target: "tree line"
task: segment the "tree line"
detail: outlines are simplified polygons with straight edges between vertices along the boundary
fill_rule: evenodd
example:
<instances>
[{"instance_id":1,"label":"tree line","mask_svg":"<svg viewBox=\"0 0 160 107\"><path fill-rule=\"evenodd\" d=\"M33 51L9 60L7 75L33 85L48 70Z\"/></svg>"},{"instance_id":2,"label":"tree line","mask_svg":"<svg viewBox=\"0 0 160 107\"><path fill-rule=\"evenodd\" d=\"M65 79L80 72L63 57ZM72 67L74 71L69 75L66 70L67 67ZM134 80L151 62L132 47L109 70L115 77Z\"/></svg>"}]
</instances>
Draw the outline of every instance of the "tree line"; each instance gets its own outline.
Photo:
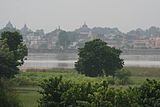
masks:
<instances>
[{"instance_id":1,"label":"tree line","mask_svg":"<svg viewBox=\"0 0 160 107\"><path fill-rule=\"evenodd\" d=\"M40 83L41 90L38 92L43 96L39 101L39 106L42 107L160 107L160 82L153 80L148 80L140 86L136 87L130 87L126 89L118 88L113 88L109 87L109 81L103 81L100 83L85 83L77 84L72 81L64 81L62 77L54 77L56 78L51 78L47 80L44 80L44 82ZM97 39L85 43L84 47L79 49L79 56L78 60L75 64L75 67L78 73L93 77L102 76L117 76L125 82L126 78L124 78L124 75L128 75L124 70L124 73L122 69L124 64L123 59L120 58L121 50L110 47L106 43L99 39ZM19 107L21 106L13 95L12 88L7 86L7 80L14 77L19 71L19 67L24 63L25 57L28 53L27 47L23 42L22 36L17 32L2 32L0 39L0 107Z\"/></svg>"},{"instance_id":2,"label":"tree line","mask_svg":"<svg viewBox=\"0 0 160 107\"><path fill-rule=\"evenodd\" d=\"M100 83L86 83L76 84L72 81L66 81L61 77L54 77L56 78L51 78L47 80L46 80L41 84L40 85L41 89L40 93L42 97L39 101L39 106L42 107L159 107L160 105L160 82L158 82L154 80L149 80L147 79L141 86L135 87L130 87L125 89L121 88L119 88L109 87L107 81L103 81Z\"/></svg>"}]
</instances>

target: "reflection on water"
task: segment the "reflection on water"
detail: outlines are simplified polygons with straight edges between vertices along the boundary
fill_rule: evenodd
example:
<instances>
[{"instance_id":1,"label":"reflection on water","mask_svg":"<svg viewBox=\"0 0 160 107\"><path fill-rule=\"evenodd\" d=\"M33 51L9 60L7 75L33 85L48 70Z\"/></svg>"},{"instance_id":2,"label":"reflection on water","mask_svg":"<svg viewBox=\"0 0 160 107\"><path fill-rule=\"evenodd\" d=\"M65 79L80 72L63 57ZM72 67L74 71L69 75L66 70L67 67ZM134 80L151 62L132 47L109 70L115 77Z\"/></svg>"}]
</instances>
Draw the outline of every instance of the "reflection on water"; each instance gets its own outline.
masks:
<instances>
[{"instance_id":1,"label":"reflection on water","mask_svg":"<svg viewBox=\"0 0 160 107\"><path fill-rule=\"evenodd\" d=\"M74 68L74 64L77 60L77 58L78 58L76 54L44 54L38 53L40 54L30 54L28 57L28 61L27 59L22 67L23 69L32 68ZM148 67L160 67L160 55L124 55L120 57L124 59L125 66L131 66Z\"/></svg>"},{"instance_id":2,"label":"reflection on water","mask_svg":"<svg viewBox=\"0 0 160 107\"><path fill-rule=\"evenodd\" d=\"M70 66L66 63L58 63L58 68L68 68Z\"/></svg>"},{"instance_id":3,"label":"reflection on water","mask_svg":"<svg viewBox=\"0 0 160 107\"><path fill-rule=\"evenodd\" d=\"M22 67L23 69L32 68L74 68L74 62L77 60L26 60L23 66Z\"/></svg>"},{"instance_id":4,"label":"reflection on water","mask_svg":"<svg viewBox=\"0 0 160 107\"><path fill-rule=\"evenodd\" d=\"M60 60L62 61L54 60L50 61L44 60L39 60L35 61L34 59L34 61L30 60L26 61L25 60L25 64L21 67L24 69L29 68L74 68L74 63L77 61L75 60ZM125 60L125 62L124 60L125 66L130 66L145 67L160 67L160 61L129 61Z\"/></svg>"},{"instance_id":5,"label":"reflection on water","mask_svg":"<svg viewBox=\"0 0 160 107\"><path fill-rule=\"evenodd\" d=\"M125 65L125 66L129 66L140 67L160 67L160 61L136 61L126 60L124 61Z\"/></svg>"}]
</instances>

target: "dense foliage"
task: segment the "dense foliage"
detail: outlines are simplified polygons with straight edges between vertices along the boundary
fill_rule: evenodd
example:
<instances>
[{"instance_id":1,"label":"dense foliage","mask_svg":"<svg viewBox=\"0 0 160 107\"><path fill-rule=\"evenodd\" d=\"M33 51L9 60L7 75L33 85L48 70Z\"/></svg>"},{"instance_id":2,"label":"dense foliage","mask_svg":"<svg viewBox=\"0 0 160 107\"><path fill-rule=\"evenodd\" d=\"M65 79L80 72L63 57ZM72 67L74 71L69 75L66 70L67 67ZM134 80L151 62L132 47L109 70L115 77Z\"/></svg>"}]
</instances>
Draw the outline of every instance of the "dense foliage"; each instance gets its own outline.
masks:
<instances>
[{"instance_id":1,"label":"dense foliage","mask_svg":"<svg viewBox=\"0 0 160 107\"><path fill-rule=\"evenodd\" d=\"M18 69L15 61L12 56L13 54L6 50L7 51L1 50L0 51L0 79L2 77L9 78L13 77L18 71Z\"/></svg>"},{"instance_id":2,"label":"dense foliage","mask_svg":"<svg viewBox=\"0 0 160 107\"><path fill-rule=\"evenodd\" d=\"M58 38L58 40L56 44L59 48L66 49L70 46L68 45L72 45L70 44L74 42L77 40L77 33L73 32L60 31Z\"/></svg>"},{"instance_id":3,"label":"dense foliage","mask_svg":"<svg viewBox=\"0 0 160 107\"><path fill-rule=\"evenodd\" d=\"M17 99L14 92L13 92L9 86L10 84L2 79L0 79L0 107L20 107L19 101Z\"/></svg>"},{"instance_id":4,"label":"dense foliage","mask_svg":"<svg viewBox=\"0 0 160 107\"><path fill-rule=\"evenodd\" d=\"M123 68L123 60L119 58L120 54L121 54L121 50L117 49L107 46L107 43L106 43L99 39L95 39L95 40L87 42L85 44L84 48L80 48L79 51L79 56L78 60L75 64L76 70L80 73L84 74L88 76L93 76L110 75L114 75L116 70Z\"/></svg>"},{"instance_id":5,"label":"dense foliage","mask_svg":"<svg viewBox=\"0 0 160 107\"><path fill-rule=\"evenodd\" d=\"M126 89L109 88L107 83L108 82L104 81L100 83L90 84L92 83L86 83L76 84L70 81L64 81L61 76L60 78L55 77L48 80L46 80L39 86L43 89L39 92L43 95L39 102L40 106L41 107L159 107L160 101L160 96L159 98L160 92L160 82L158 82L154 80L148 80L142 85L140 87L136 87L132 88L130 87Z\"/></svg>"},{"instance_id":6,"label":"dense foliage","mask_svg":"<svg viewBox=\"0 0 160 107\"><path fill-rule=\"evenodd\" d=\"M17 32L4 32L1 34L0 43L0 61L1 59L0 64L0 77L5 77L9 78L14 76L14 74L16 74L18 70L18 66L22 65L24 62L24 57L27 56L27 49L26 45L23 44L23 42L22 35L21 35Z\"/></svg>"},{"instance_id":7,"label":"dense foliage","mask_svg":"<svg viewBox=\"0 0 160 107\"><path fill-rule=\"evenodd\" d=\"M158 82L154 80L151 80L153 81L147 79L147 81L142 85L138 88L138 94L139 92L138 100L139 104L144 106L145 107L160 107L160 82Z\"/></svg>"},{"instance_id":8,"label":"dense foliage","mask_svg":"<svg viewBox=\"0 0 160 107\"><path fill-rule=\"evenodd\" d=\"M131 74L128 70L124 69L120 69L122 70L117 70L115 73L115 78L117 83L116 84L126 85L130 83L131 82L129 78L131 75Z\"/></svg>"},{"instance_id":9,"label":"dense foliage","mask_svg":"<svg viewBox=\"0 0 160 107\"><path fill-rule=\"evenodd\" d=\"M27 54L27 47L23 43L22 35L21 35L17 32L4 32L1 34L0 43L0 107L18 107L20 106L18 101L17 101L15 96L12 90L12 88L8 87L9 83L5 82L9 80L6 79L13 77L18 71L18 66L22 65L24 62L24 58Z\"/></svg>"}]
</instances>

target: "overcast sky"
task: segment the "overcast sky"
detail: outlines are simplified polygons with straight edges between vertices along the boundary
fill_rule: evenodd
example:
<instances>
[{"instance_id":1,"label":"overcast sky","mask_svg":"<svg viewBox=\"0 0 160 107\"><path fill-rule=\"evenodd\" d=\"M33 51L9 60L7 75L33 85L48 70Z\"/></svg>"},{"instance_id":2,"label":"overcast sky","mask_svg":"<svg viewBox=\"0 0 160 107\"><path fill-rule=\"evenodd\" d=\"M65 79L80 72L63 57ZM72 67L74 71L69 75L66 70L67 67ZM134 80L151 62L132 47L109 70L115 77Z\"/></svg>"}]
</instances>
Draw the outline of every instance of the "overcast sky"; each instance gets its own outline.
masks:
<instances>
[{"instance_id":1,"label":"overcast sky","mask_svg":"<svg viewBox=\"0 0 160 107\"><path fill-rule=\"evenodd\" d=\"M76 28L78 28L85 22L87 23L90 28L97 26L104 27L117 27L122 31L126 32L132 29L141 28L145 29L151 26L156 26L160 27L160 0L0 0L0 28L4 27L6 23L10 20L14 26L18 27L16 28L21 28L25 23L33 30L42 28L47 32L54 30L56 27L61 26L62 29L67 30L72 30Z\"/></svg>"}]
</instances>

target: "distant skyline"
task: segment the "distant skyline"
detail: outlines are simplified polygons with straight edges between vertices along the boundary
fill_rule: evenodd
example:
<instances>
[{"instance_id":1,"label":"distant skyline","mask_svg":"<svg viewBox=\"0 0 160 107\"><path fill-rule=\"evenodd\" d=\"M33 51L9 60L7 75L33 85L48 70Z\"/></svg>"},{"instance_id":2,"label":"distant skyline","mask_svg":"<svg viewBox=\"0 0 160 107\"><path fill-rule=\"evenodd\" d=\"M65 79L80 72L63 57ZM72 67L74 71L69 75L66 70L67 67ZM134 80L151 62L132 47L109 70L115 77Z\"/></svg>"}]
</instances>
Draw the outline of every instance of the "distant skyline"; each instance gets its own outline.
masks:
<instances>
[{"instance_id":1,"label":"distant skyline","mask_svg":"<svg viewBox=\"0 0 160 107\"><path fill-rule=\"evenodd\" d=\"M10 20L13 25L14 26L19 29L23 27L25 23L26 24L27 24L29 28L33 30L40 29L44 29L45 32L49 32L54 30L59 27L60 25L62 29L67 30L73 30L78 28L84 24L85 21L90 28L97 27L111 27L111 28L115 27L119 28L122 32L127 32L133 29L139 28L146 29L152 26L155 26L160 27L160 0L0 0L0 28L3 28Z\"/></svg>"}]
</instances>

